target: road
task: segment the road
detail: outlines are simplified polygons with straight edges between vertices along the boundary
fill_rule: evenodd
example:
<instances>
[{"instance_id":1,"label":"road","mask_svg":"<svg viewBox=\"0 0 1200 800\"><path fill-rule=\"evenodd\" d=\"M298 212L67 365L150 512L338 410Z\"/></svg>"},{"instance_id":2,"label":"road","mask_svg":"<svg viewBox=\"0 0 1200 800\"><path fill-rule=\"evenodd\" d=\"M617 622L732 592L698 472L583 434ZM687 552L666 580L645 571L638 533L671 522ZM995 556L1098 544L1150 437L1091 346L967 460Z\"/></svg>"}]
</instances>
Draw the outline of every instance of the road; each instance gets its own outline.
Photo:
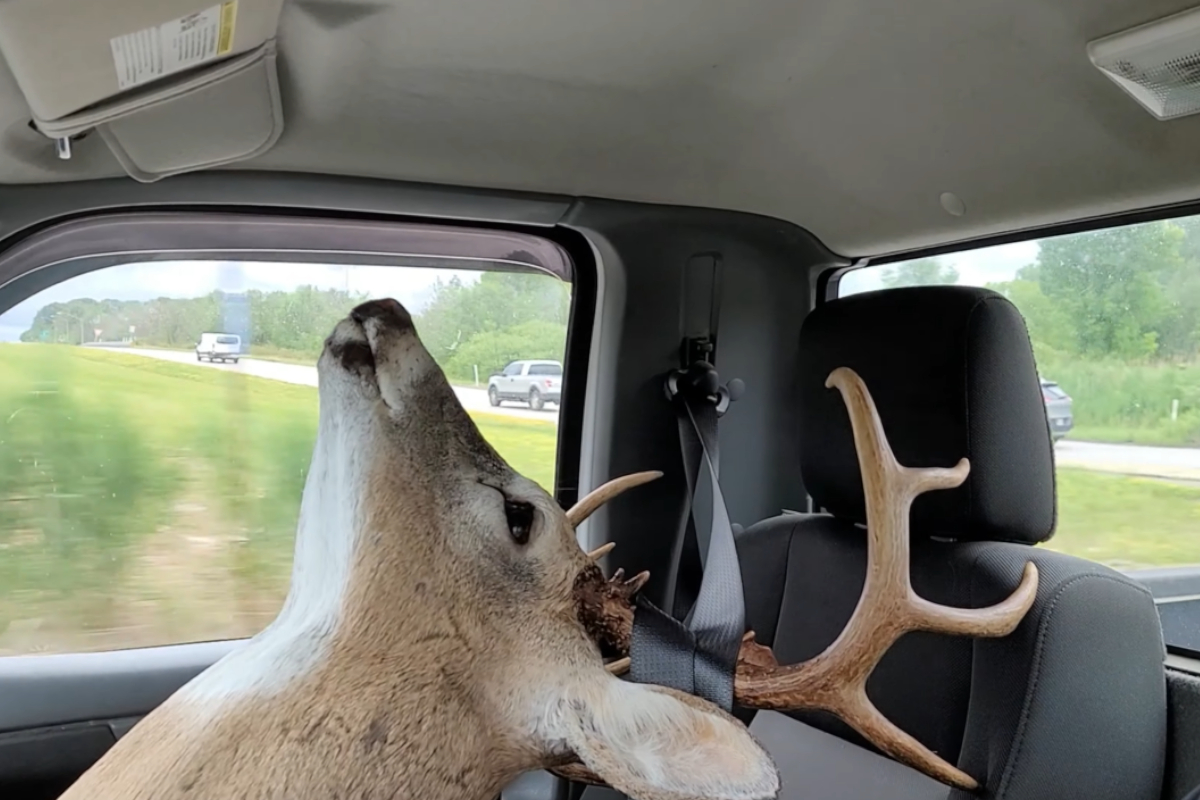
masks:
<instances>
[{"instance_id":1,"label":"road","mask_svg":"<svg viewBox=\"0 0 1200 800\"><path fill-rule=\"evenodd\" d=\"M1068 438L1058 443L1055 448L1056 464L1099 471L1200 483L1200 448L1170 448L1075 441ZM317 376L315 367L249 358L243 358L236 364L200 362L200 366L231 371L294 384L317 386ZM539 413L516 403L506 403L498 408L491 408L484 389L455 386L454 390L467 411L492 413L516 418L533 419L558 423L558 408L551 405ZM112 349L136 355L181 363L196 364L194 353L188 352L120 347Z\"/></svg>"},{"instance_id":2,"label":"road","mask_svg":"<svg viewBox=\"0 0 1200 800\"><path fill-rule=\"evenodd\" d=\"M193 352L121 347L112 347L112 351L239 373L287 383L317 387L317 372L316 367L243 357L236 364L204 361L197 363ZM488 401L486 390L455 386L454 391L466 410L470 412L483 412L516 418L529 419L557 423L559 414L556 406L548 406L541 411L534 411L517 403L507 401L497 408L493 408Z\"/></svg>"},{"instance_id":3,"label":"road","mask_svg":"<svg viewBox=\"0 0 1200 800\"><path fill-rule=\"evenodd\" d=\"M1076 466L1098 471L1191 482L1200 482L1200 448L1177 448L1085 442L1064 439L1056 445L1056 463L1061 466Z\"/></svg>"}]
</instances>

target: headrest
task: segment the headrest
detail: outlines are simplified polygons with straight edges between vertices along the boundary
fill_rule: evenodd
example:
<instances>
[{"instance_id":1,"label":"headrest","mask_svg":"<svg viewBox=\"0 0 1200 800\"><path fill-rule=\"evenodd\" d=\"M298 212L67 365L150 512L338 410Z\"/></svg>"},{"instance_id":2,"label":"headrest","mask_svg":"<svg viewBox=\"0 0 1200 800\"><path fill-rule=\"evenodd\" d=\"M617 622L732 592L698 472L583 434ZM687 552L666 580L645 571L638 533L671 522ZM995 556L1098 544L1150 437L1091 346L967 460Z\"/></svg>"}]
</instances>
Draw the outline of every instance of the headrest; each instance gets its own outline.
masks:
<instances>
[{"instance_id":1,"label":"headrest","mask_svg":"<svg viewBox=\"0 0 1200 800\"><path fill-rule=\"evenodd\" d=\"M840 392L824 385L834 368L848 366L861 376L877 407L885 431L899 464L912 467L951 467L965 456L971 464L968 478L959 488L922 493L913 503L910 529L914 536L1035 543L1050 539L1056 523L1053 447L1033 353L1024 320L1009 300L992 291L956 285L882 290L841 298L816 307L803 324L800 343L801 457L803 479L814 503L839 517L865 523L864 493L849 418Z\"/></svg>"}]
</instances>

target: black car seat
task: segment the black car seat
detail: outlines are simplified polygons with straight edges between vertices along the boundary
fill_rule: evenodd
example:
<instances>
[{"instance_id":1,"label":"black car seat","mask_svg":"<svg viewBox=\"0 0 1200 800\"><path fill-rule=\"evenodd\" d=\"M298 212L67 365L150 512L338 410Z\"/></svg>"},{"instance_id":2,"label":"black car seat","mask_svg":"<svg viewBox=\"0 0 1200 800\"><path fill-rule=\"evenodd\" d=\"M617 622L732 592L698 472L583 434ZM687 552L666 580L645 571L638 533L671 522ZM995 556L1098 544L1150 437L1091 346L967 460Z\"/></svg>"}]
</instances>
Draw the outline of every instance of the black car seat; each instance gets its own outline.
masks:
<instances>
[{"instance_id":1,"label":"black car seat","mask_svg":"<svg viewBox=\"0 0 1200 800\"><path fill-rule=\"evenodd\" d=\"M818 513L788 513L751 525L738 535L748 624L785 664L813 658L834 640L852 613L863 585L866 559L863 491L849 420L839 392L823 385L830 372L841 365L857 370L872 395L898 462L910 467L952 466L963 456L970 460L969 479L959 488L928 493L915 500L911 514L913 587L925 598L952 606L977 607L998 602L1016 589L1028 559L1041 571L1036 602L1016 631L1004 639L977 639L925 633L907 634L885 655L868 685L868 693L885 717L982 783L982 797L1010 800L1158 800L1162 788L1167 730L1166 684L1161 626L1149 592L1113 569L1034 545L1049 541L1057 522L1053 450L1031 346L1023 320L1013 305L996 292L966 287L923 287L885 290L837 299L815 308L802 327L799 370L801 477ZM970 798L882 756L839 721L816 713L757 712L750 727L777 760L783 779L781 798Z\"/></svg>"}]
</instances>

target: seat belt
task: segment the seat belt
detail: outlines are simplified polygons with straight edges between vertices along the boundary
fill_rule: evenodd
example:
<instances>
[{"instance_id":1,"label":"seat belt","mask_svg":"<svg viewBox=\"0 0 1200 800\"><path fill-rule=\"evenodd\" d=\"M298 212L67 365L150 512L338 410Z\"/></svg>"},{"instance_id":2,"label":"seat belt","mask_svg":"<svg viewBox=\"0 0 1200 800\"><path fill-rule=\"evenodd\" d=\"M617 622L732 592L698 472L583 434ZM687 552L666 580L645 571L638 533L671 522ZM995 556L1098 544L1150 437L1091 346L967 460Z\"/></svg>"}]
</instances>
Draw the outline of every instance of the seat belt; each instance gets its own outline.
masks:
<instances>
[{"instance_id":1,"label":"seat belt","mask_svg":"<svg viewBox=\"0 0 1200 800\"><path fill-rule=\"evenodd\" d=\"M672 575L667 587L674 614L667 613L639 594L631 639L631 681L664 685L707 699L728 711L732 710L734 673L745 625L744 596L733 531L719 483L718 419L742 393L742 383L736 380L723 387L714 365L716 316L720 260L714 257L684 277L704 276L703 268L712 264L712 276L708 291L709 314L707 335L685 336L681 350L682 368L668 373L664 389L675 409L687 487L687 499L682 532L677 532ZM712 495L709 529L702 535L695 522L695 496L701 474L709 479Z\"/></svg>"}]
</instances>

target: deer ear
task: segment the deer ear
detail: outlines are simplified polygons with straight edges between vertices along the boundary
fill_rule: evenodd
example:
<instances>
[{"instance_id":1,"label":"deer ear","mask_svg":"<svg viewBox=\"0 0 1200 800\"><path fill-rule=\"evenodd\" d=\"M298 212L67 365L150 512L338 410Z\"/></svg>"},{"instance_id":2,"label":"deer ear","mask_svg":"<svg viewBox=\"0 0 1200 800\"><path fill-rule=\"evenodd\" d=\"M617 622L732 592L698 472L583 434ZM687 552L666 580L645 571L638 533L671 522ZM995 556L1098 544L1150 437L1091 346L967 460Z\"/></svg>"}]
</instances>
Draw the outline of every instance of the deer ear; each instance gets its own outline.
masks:
<instances>
[{"instance_id":1,"label":"deer ear","mask_svg":"<svg viewBox=\"0 0 1200 800\"><path fill-rule=\"evenodd\" d=\"M775 764L740 721L703 699L663 687L631 683L607 676L602 686L565 704L564 738L580 761L617 790L636 800L770 800L779 794L779 777Z\"/></svg>"}]
</instances>

